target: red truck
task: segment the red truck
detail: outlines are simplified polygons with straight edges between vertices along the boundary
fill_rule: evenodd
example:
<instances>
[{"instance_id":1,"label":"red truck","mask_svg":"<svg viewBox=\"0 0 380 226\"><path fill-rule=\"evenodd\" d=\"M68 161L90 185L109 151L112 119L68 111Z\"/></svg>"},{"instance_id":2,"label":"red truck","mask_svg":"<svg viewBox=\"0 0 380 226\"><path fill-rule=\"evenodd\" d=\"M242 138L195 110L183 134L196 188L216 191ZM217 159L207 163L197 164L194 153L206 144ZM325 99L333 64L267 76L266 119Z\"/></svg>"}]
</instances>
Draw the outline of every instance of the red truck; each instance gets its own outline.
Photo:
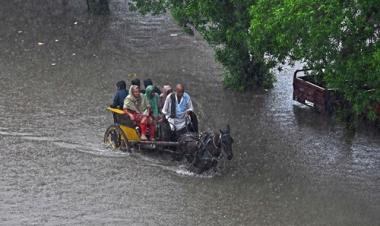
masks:
<instances>
[{"instance_id":1,"label":"red truck","mask_svg":"<svg viewBox=\"0 0 380 226\"><path fill-rule=\"evenodd\" d=\"M322 86L314 83L310 75L304 73L308 71L312 71L312 69L303 69L294 71L293 84L293 99L301 103L312 107L322 113L331 113L335 106L341 105L345 102L341 96L333 89L329 89ZM380 114L380 102L375 106L375 110L379 116Z\"/></svg>"},{"instance_id":2,"label":"red truck","mask_svg":"<svg viewBox=\"0 0 380 226\"><path fill-rule=\"evenodd\" d=\"M335 90L326 88L316 84L312 82L310 74L306 76L304 72L310 71L313 69L304 69L300 70L296 70L294 73L293 82L293 99L301 103L312 107L322 113L330 113L333 109L334 105L337 100L337 96ZM301 77L300 72L303 72Z\"/></svg>"}]
</instances>

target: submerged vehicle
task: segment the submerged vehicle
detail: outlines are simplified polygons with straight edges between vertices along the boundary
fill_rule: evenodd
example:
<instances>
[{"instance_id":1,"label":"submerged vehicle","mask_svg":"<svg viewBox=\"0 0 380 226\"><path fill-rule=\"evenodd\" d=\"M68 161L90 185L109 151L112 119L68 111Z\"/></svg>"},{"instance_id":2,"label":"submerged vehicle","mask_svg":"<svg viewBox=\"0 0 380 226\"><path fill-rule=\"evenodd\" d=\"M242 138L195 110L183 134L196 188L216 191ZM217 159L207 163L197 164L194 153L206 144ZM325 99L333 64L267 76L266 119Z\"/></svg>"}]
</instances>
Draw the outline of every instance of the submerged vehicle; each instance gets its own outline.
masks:
<instances>
[{"instance_id":1,"label":"submerged vehicle","mask_svg":"<svg viewBox=\"0 0 380 226\"><path fill-rule=\"evenodd\" d=\"M338 96L336 90L327 88L322 84L317 83L313 80L311 75L305 75L301 76L297 75L301 72L304 73L313 70L311 69L303 69L301 70L295 70L293 78L293 100L294 100L311 107L322 113L331 113L335 105L337 105L338 100Z\"/></svg>"},{"instance_id":2,"label":"submerged vehicle","mask_svg":"<svg viewBox=\"0 0 380 226\"><path fill-rule=\"evenodd\" d=\"M293 100L316 109L318 112L330 114L337 108L351 107L350 103L346 100L340 92L336 89L327 88L324 84L315 80L312 75L313 69L301 69L295 71L293 77ZM373 106L374 111L380 116L380 103L378 103ZM369 92L374 90L366 90Z\"/></svg>"},{"instance_id":3,"label":"submerged vehicle","mask_svg":"<svg viewBox=\"0 0 380 226\"><path fill-rule=\"evenodd\" d=\"M114 114L114 123L108 127L104 135L104 143L109 146L114 150L128 151L145 149L158 150L170 153L177 160L185 159L190 165L190 170L197 173L201 173L214 167L218 164L219 160L224 156L229 160L231 160L233 156L232 147L233 139L230 134L230 127L227 125L226 129L221 129L218 133L210 132L204 132L200 133L189 131L180 134L177 139L173 140L170 128L169 122L165 120L159 123L156 140L152 141L140 139L140 128L129 117L124 111L116 108L109 107L106 109Z\"/></svg>"}]
</instances>

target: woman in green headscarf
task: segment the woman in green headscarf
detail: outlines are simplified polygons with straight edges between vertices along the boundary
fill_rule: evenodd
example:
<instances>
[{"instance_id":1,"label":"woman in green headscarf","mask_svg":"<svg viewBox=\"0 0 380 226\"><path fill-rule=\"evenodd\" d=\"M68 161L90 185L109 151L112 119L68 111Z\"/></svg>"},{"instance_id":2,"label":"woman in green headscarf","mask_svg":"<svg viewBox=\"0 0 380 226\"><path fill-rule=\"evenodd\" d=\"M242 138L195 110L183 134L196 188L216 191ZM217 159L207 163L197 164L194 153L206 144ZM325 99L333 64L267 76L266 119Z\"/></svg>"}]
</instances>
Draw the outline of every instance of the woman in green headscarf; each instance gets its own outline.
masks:
<instances>
[{"instance_id":1,"label":"woman in green headscarf","mask_svg":"<svg viewBox=\"0 0 380 226\"><path fill-rule=\"evenodd\" d=\"M153 92L154 90L154 86L150 85L146 88L145 93L146 94L144 94L149 103L148 104L150 105L153 117L157 120L160 115L158 104L159 102L159 97L157 93Z\"/></svg>"}]
</instances>

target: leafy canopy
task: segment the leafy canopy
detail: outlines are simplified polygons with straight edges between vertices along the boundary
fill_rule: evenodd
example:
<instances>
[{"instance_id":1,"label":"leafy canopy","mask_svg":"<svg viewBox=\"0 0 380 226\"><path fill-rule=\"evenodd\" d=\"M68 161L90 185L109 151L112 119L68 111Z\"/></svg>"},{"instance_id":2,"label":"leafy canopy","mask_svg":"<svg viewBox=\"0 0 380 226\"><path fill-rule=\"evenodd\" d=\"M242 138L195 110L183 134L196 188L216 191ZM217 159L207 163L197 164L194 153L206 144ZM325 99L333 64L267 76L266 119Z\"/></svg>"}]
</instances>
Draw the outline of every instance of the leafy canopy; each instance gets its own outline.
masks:
<instances>
[{"instance_id":1,"label":"leafy canopy","mask_svg":"<svg viewBox=\"0 0 380 226\"><path fill-rule=\"evenodd\" d=\"M282 62L286 60L297 60L305 62L306 67L315 69L319 71L328 87L338 89L351 104L353 112L357 114L365 114L372 119L377 118L373 108L380 102L380 5L377 0L334 1L326 0L274 0L270 1L260 0L251 7L250 44L251 52L257 57L267 56L264 64L271 66L275 63Z\"/></svg>"},{"instance_id":2,"label":"leafy canopy","mask_svg":"<svg viewBox=\"0 0 380 226\"><path fill-rule=\"evenodd\" d=\"M352 110L356 115L365 114L374 120L377 116L374 111L375 106L380 102L380 6L378 0L356 0L350 1L340 0L334 1L326 0L182 0L132 0L131 7L137 9L144 14L150 12L155 14L164 12L168 9L181 26L186 27L192 26L202 34L205 39L215 50L216 59L224 66L226 72L224 81L226 85L241 90L258 85L268 87L274 83L274 77L269 71L280 63L299 61L304 62L305 67L316 69L320 84L324 82L328 87L337 89L352 104Z\"/></svg>"}]
</instances>

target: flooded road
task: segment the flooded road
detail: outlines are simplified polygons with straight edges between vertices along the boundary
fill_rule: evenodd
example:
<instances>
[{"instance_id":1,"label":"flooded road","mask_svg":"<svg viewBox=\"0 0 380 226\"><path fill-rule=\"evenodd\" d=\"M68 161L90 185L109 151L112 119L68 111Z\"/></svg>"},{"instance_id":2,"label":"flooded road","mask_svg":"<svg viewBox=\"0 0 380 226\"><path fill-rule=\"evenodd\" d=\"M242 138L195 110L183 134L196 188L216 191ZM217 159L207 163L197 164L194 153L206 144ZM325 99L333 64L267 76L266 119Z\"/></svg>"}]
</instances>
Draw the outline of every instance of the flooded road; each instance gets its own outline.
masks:
<instances>
[{"instance_id":1,"label":"flooded road","mask_svg":"<svg viewBox=\"0 0 380 226\"><path fill-rule=\"evenodd\" d=\"M87 15L85 1L63 0L2 1L0 12L0 225L249 225L380 225L380 133L374 129L362 128L353 133L334 120L316 113L292 101L292 69L282 71L273 90L242 94L223 89L221 79L222 69L213 59L213 52L200 38L185 35L169 16L143 16L128 11L127 1L115 0L111 2L111 15L96 17ZM112 123L112 115L104 110L113 97L115 82L121 79L129 80L135 75L141 78L151 78L159 85L183 82L192 96L202 129L219 129L230 123L234 140L235 158L230 162L226 162L217 175L196 176L186 171L182 163L172 162L169 157L152 154L126 153L111 152L102 143L104 130Z\"/></svg>"}]
</instances>

